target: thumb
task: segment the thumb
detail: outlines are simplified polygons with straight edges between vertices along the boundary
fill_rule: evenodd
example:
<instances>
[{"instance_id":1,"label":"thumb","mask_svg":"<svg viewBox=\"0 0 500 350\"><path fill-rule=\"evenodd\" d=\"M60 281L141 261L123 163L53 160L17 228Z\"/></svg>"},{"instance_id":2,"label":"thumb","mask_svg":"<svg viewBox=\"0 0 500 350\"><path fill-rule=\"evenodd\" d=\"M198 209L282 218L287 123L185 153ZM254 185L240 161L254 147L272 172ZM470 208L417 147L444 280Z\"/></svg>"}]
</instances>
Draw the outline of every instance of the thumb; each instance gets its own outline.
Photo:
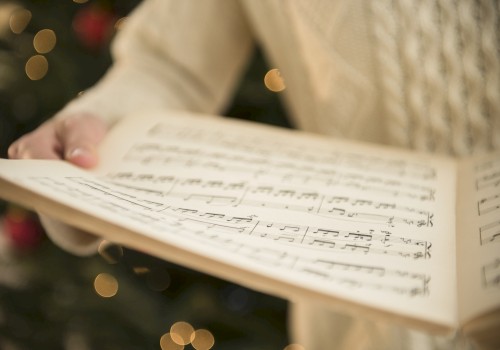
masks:
<instances>
[{"instance_id":1,"label":"thumb","mask_svg":"<svg viewBox=\"0 0 500 350\"><path fill-rule=\"evenodd\" d=\"M101 119L95 116L87 114L81 114L68 117L60 120L56 127L56 132L63 148L63 157L68 161L78 166L85 168L90 168L96 166L99 160L97 149L99 144L105 136L107 129L106 123Z\"/></svg>"}]
</instances>

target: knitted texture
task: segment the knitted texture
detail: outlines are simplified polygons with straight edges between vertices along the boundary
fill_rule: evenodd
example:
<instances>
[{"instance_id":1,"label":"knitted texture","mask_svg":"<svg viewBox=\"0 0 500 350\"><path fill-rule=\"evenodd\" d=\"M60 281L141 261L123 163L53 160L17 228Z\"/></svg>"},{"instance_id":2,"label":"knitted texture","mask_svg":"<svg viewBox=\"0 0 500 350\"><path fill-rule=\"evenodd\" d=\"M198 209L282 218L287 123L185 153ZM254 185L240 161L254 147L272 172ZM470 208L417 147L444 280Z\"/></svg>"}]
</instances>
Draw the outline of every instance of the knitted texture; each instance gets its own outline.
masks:
<instances>
[{"instance_id":1,"label":"knitted texture","mask_svg":"<svg viewBox=\"0 0 500 350\"><path fill-rule=\"evenodd\" d=\"M420 1L404 0L372 1L372 9L384 108L389 120L387 126L391 143L421 150L462 155L500 148L500 89L499 14L498 3L494 0L463 1L443 0L424 0Z\"/></svg>"}]
</instances>

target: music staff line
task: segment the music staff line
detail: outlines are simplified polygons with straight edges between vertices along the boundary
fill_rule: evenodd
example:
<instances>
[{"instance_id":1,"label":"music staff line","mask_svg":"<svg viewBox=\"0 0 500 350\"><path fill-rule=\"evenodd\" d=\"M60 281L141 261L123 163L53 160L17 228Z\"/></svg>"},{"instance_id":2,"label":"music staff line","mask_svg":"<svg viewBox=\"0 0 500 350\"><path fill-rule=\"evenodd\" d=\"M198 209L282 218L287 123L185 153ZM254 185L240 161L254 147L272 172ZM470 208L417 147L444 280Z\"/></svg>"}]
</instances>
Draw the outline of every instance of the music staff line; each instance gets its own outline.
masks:
<instances>
[{"instance_id":1,"label":"music staff line","mask_svg":"<svg viewBox=\"0 0 500 350\"><path fill-rule=\"evenodd\" d=\"M320 280L348 286L352 288L367 288L377 290L384 290L411 297L429 295L430 276L424 274L369 265L351 264L322 259L313 259L302 256L278 249L256 247L248 244L248 242L240 243L231 238L215 234L210 230L194 230L184 225L182 221L172 216L158 215L158 212L147 210L145 206L132 203L126 198L121 205L117 195L108 195L94 186L87 186L81 183L59 181L43 177L33 177L30 179L52 190L67 195L68 199L80 198L104 211L115 213L139 223L146 223L148 227L163 235L171 235L175 237L182 237L186 235L201 239L203 243L222 248L226 252L231 251L238 256L245 256L264 266L277 266L289 270L294 270Z\"/></svg>"},{"instance_id":2,"label":"music staff line","mask_svg":"<svg viewBox=\"0 0 500 350\"><path fill-rule=\"evenodd\" d=\"M496 220L480 227L479 228L480 244L483 245L498 242L496 243L500 243L500 220Z\"/></svg>"},{"instance_id":3,"label":"music staff line","mask_svg":"<svg viewBox=\"0 0 500 350\"><path fill-rule=\"evenodd\" d=\"M500 211L500 194L493 194L493 195L480 199L477 203L478 214L479 216L488 214L492 212L499 211Z\"/></svg>"},{"instance_id":4,"label":"music staff line","mask_svg":"<svg viewBox=\"0 0 500 350\"><path fill-rule=\"evenodd\" d=\"M500 169L496 170L486 171L483 171L484 174L479 174L476 178L476 188L478 191L481 190L500 187Z\"/></svg>"},{"instance_id":5,"label":"music staff line","mask_svg":"<svg viewBox=\"0 0 500 350\"><path fill-rule=\"evenodd\" d=\"M191 227L193 231L209 231L250 236L292 245L298 245L312 249L369 254L378 254L417 259L431 259L431 242L393 235L390 231L384 230L379 231L371 230L366 232L338 230L327 228L264 221L251 217L235 217L219 213L207 212L202 212L195 209L174 207L165 207L160 210L153 205L141 202L132 196L118 193L104 186L99 186L93 181L84 181L80 178L75 182L74 177L69 180L93 192L101 202L103 197L107 199L106 204L109 210L126 210L120 203L143 210L137 214L135 219L147 224L164 221L166 216L174 217L178 224ZM71 188L72 195L81 197L88 196L88 192L84 192Z\"/></svg>"},{"instance_id":6,"label":"music staff line","mask_svg":"<svg viewBox=\"0 0 500 350\"><path fill-rule=\"evenodd\" d=\"M357 169L363 171L369 170L386 174L390 174L427 180L435 178L435 170L426 163L412 163L399 159L395 160L376 156L350 152L342 152L327 150L323 147L308 147L307 152L302 146L292 142L280 141L273 137L247 137L245 132L234 134L225 130L207 133L204 129L197 129L193 126L185 127L159 123L148 132L149 136L158 139L159 143L164 143L164 140L172 140L172 144L180 144L187 140L194 141L199 145L222 148L226 150L233 150L244 153L268 157L278 157L318 164L333 164Z\"/></svg>"},{"instance_id":7,"label":"music staff line","mask_svg":"<svg viewBox=\"0 0 500 350\"><path fill-rule=\"evenodd\" d=\"M110 177L110 182L114 185L130 191L141 193L163 199L175 199L190 202L201 202L208 205L240 207L244 206L290 210L303 212L328 217L336 217L340 219L352 221L377 223L391 226L402 224L419 227L432 227L434 215L432 212L411 207L401 206L395 203L381 202L360 198L327 195L316 192L301 192L293 189L270 186L250 186L245 183L227 184L221 181L207 183L198 179L194 179L188 182L172 182L167 190L145 188L114 180L117 178ZM216 191L212 191L211 187L215 187Z\"/></svg>"},{"instance_id":8,"label":"music staff line","mask_svg":"<svg viewBox=\"0 0 500 350\"><path fill-rule=\"evenodd\" d=\"M328 259L309 259L285 252L277 251L267 248L260 248L244 246L239 246L235 251L255 261L275 265L284 265L289 264L291 269L320 280L347 286L352 289L367 288L374 290L382 290L401 295L406 295L410 297L424 297L430 294L430 276L423 274L393 269L389 269L379 266L371 265L351 264ZM385 280L381 284L381 278Z\"/></svg>"},{"instance_id":9,"label":"music staff line","mask_svg":"<svg viewBox=\"0 0 500 350\"><path fill-rule=\"evenodd\" d=\"M488 288L500 287L500 258L498 258L488 264L484 265L482 268L483 283L487 289Z\"/></svg>"},{"instance_id":10,"label":"music staff line","mask_svg":"<svg viewBox=\"0 0 500 350\"><path fill-rule=\"evenodd\" d=\"M250 217L234 217L216 213L201 212L197 210L184 208L167 208L171 211L186 214L182 221L207 231L212 230L219 232L227 232L272 240L288 244L329 251L352 252L366 254L377 254L390 255L416 259L431 259L431 243L427 241L408 238L394 235L390 232L383 230L377 233L374 229L366 232L328 229L317 227L263 221Z\"/></svg>"},{"instance_id":11,"label":"music staff line","mask_svg":"<svg viewBox=\"0 0 500 350\"><path fill-rule=\"evenodd\" d=\"M500 158L496 157L495 159L491 159L484 162L481 162L475 165L475 169L476 173L489 172L493 170L494 171L495 169L500 170Z\"/></svg>"},{"instance_id":12,"label":"music staff line","mask_svg":"<svg viewBox=\"0 0 500 350\"><path fill-rule=\"evenodd\" d=\"M295 160L285 159L275 159L268 157L247 156L239 154L230 154L213 151L208 151L197 148L183 148L179 146L170 146L154 144L141 144L133 147L125 157L125 161L146 164L156 163L167 165L180 165L184 167L198 167L226 172L238 172L247 174L252 173L255 179L272 177L282 182L304 185L318 185L330 187L337 186L346 186L356 188L365 191L379 192L397 197L404 197L428 201L435 201L435 188L406 180L383 177L374 175L367 176L362 173L333 164L329 162L302 164ZM324 165L319 166L316 164L329 164L329 166Z\"/></svg>"}]
</instances>

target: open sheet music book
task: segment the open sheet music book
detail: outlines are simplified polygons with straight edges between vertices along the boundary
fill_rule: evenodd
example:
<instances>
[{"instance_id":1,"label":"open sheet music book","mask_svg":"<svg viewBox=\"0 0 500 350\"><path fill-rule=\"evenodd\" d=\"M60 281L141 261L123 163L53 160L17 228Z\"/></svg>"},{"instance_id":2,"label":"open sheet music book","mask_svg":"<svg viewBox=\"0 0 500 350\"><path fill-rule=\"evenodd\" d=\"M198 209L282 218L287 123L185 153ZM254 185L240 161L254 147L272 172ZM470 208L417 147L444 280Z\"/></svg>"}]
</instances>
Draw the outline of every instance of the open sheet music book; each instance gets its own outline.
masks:
<instances>
[{"instance_id":1,"label":"open sheet music book","mask_svg":"<svg viewBox=\"0 0 500 350\"><path fill-rule=\"evenodd\" d=\"M101 164L94 172L84 171L61 161L19 160L0 160L0 197L27 207L120 244L268 293L292 300L314 299L342 311L387 318L437 331L466 330L478 334L498 327L500 316L500 153L459 161L449 158L399 150L381 146L336 140L316 135L230 119L173 112L152 112L123 120L111 132L101 147Z\"/></svg>"}]
</instances>

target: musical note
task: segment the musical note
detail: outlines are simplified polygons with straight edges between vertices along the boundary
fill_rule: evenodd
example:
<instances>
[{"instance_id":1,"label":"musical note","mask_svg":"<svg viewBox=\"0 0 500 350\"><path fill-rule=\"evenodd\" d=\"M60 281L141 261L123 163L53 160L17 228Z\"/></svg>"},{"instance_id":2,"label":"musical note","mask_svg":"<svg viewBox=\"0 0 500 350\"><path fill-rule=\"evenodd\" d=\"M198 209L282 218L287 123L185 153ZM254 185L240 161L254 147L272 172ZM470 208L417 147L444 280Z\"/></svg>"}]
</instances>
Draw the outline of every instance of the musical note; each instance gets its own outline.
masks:
<instances>
[{"instance_id":1,"label":"musical note","mask_svg":"<svg viewBox=\"0 0 500 350\"><path fill-rule=\"evenodd\" d=\"M496 258L496 259L486 264L482 267L483 277L484 284L486 288L491 288L500 287L500 258Z\"/></svg>"},{"instance_id":2,"label":"musical note","mask_svg":"<svg viewBox=\"0 0 500 350\"><path fill-rule=\"evenodd\" d=\"M499 242L500 244L500 220L498 220L489 223L480 227L479 226L480 239L481 245L497 242Z\"/></svg>"}]
</instances>

